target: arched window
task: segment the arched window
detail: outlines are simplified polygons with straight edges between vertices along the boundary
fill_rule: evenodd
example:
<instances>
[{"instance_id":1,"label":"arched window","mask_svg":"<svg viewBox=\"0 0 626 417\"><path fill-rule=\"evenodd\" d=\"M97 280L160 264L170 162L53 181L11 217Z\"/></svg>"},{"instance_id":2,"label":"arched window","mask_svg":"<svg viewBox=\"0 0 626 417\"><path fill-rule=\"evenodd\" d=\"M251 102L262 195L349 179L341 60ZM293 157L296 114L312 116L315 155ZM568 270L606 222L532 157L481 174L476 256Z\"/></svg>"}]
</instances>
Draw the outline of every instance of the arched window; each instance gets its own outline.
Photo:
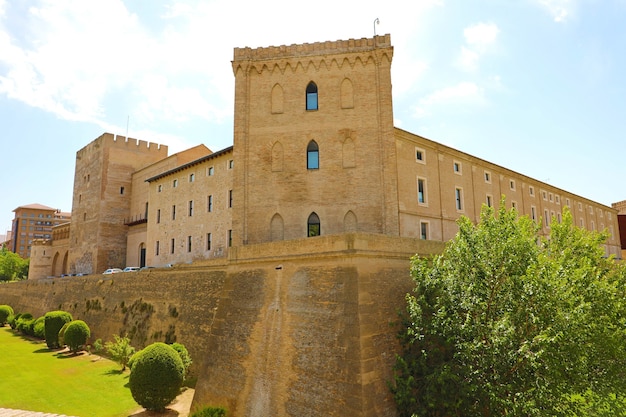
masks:
<instances>
[{"instance_id":1,"label":"arched window","mask_svg":"<svg viewBox=\"0 0 626 417\"><path fill-rule=\"evenodd\" d=\"M319 169L319 148L316 142L312 140L309 143L307 147L307 169Z\"/></svg>"},{"instance_id":2,"label":"arched window","mask_svg":"<svg viewBox=\"0 0 626 417\"><path fill-rule=\"evenodd\" d=\"M314 212L310 214L307 223L308 237L319 236L321 233L321 228L319 216Z\"/></svg>"},{"instance_id":3,"label":"arched window","mask_svg":"<svg viewBox=\"0 0 626 417\"><path fill-rule=\"evenodd\" d=\"M311 81L307 86L306 91L306 110L318 110L318 91L317 87L315 83Z\"/></svg>"}]
</instances>

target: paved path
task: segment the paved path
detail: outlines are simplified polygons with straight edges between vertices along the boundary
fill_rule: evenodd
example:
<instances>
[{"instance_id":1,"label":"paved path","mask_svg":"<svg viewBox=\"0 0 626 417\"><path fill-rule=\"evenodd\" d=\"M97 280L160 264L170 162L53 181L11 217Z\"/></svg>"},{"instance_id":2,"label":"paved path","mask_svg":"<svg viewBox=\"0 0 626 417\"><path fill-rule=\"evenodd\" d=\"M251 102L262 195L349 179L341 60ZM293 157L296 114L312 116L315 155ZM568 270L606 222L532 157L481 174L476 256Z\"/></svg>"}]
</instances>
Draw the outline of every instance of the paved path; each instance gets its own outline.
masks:
<instances>
[{"instance_id":1,"label":"paved path","mask_svg":"<svg viewBox=\"0 0 626 417\"><path fill-rule=\"evenodd\" d=\"M62 415L56 414L36 412L31 411L17 410L10 409L0 408L0 417L68 417Z\"/></svg>"}]
</instances>

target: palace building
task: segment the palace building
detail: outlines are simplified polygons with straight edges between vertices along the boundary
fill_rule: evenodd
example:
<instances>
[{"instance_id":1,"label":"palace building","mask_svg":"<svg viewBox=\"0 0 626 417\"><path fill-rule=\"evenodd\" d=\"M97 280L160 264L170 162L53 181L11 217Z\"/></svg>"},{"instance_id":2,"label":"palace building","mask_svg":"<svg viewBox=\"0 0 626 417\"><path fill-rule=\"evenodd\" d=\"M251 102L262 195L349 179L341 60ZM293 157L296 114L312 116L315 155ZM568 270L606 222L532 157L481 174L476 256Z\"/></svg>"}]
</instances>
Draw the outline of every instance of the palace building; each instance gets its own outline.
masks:
<instances>
[{"instance_id":1,"label":"palace building","mask_svg":"<svg viewBox=\"0 0 626 417\"><path fill-rule=\"evenodd\" d=\"M552 221L560 221L564 209L568 207L577 225L590 230L608 230L611 235L605 246L606 255L621 258L617 210L503 167L393 126L391 65L393 54L390 35L369 38L262 48L235 48L232 67L235 78L234 146L213 152L203 144L169 156L167 147L105 133L77 152L70 231L64 244L40 241L31 257L31 280L62 273L95 275L110 267L141 266L162 266L218 258L228 259L230 249L237 247L348 233L363 233L446 242L457 233L456 219L464 215L477 222L483 204L497 207L504 195L507 203L540 224L542 234L548 235ZM68 259L63 269L55 260Z\"/></svg>"}]
</instances>

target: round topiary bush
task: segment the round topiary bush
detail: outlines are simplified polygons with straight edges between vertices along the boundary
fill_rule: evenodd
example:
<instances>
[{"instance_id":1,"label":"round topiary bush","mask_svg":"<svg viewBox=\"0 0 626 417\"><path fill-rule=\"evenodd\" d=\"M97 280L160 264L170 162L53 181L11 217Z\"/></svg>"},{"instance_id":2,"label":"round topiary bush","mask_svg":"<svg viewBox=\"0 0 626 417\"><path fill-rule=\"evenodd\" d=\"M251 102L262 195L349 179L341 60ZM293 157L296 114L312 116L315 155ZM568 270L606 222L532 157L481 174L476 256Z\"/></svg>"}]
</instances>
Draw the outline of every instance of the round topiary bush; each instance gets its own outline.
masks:
<instances>
[{"instance_id":1,"label":"round topiary bush","mask_svg":"<svg viewBox=\"0 0 626 417\"><path fill-rule=\"evenodd\" d=\"M184 379L186 379L189 373L189 370L193 362L190 355L189 355L188 351L184 345L180 343L174 343L170 345L173 349L177 351L182 361L184 370Z\"/></svg>"},{"instance_id":2,"label":"round topiary bush","mask_svg":"<svg viewBox=\"0 0 626 417\"><path fill-rule=\"evenodd\" d=\"M33 322L33 333L36 338L41 339L45 339L45 321L44 316L42 316L38 318Z\"/></svg>"},{"instance_id":3,"label":"round topiary bush","mask_svg":"<svg viewBox=\"0 0 626 417\"><path fill-rule=\"evenodd\" d=\"M20 332L25 335L32 335L32 325L34 322L34 317L29 313L22 313L16 321L16 329Z\"/></svg>"},{"instance_id":4,"label":"round topiary bush","mask_svg":"<svg viewBox=\"0 0 626 417\"><path fill-rule=\"evenodd\" d=\"M90 336L90 330L88 326L84 321L80 320L74 320L67 325L63 338L65 343L70 349L74 353L79 351L81 347L85 345L87 341Z\"/></svg>"},{"instance_id":5,"label":"round topiary bush","mask_svg":"<svg viewBox=\"0 0 626 417\"><path fill-rule=\"evenodd\" d=\"M72 315L68 312L62 311L52 311L45 314L45 335L46 343L49 349L55 349L60 347L58 336L60 330L64 324L73 321Z\"/></svg>"},{"instance_id":6,"label":"round topiary bush","mask_svg":"<svg viewBox=\"0 0 626 417\"><path fill-rule=\"evenodd\" d=\"M14 311L11 306L7 305L0 305L0 327L4 326L7 322L8 317L14 315Z\"/></svg>"},{"instance_id":7,"label":"round topiary bush","mask_svg":"<svg viewBox=\"0 0 626 417\"><path fill-rule=\"evenodd\" d=\"M129 384L132 396L137 403L148 410L163 411L168 404L179 394L182 385L184 373L183 363L177 351L165 343L157 342L148 346L134 355L132 368L129 380Z\"/></svg>"}]
</instances>

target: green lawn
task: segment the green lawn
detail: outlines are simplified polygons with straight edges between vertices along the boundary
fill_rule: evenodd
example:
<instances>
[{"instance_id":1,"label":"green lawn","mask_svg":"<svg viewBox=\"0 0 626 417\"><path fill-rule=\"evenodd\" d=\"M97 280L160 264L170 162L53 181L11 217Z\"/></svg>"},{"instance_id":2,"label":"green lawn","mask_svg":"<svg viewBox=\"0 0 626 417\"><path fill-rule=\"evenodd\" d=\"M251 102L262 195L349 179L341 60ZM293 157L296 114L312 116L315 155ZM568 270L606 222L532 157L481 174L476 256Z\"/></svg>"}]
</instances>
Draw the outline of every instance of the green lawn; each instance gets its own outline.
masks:
<instances>
[{"instance_id":1,"label":"green lawn","mask_svg":"<svg viewBox=\"0 0 626 417\"><path fill-rule=\"evenodd\" d=\"M127 386L129 372L121 373L119 364L86 352L75 356L68 353L48 349L45 342L28 340L6 326L0 328L0 407L21 409L83 417L118 417L127 416L140 408L133 399Z\"/></svg>"}]
</instances>

